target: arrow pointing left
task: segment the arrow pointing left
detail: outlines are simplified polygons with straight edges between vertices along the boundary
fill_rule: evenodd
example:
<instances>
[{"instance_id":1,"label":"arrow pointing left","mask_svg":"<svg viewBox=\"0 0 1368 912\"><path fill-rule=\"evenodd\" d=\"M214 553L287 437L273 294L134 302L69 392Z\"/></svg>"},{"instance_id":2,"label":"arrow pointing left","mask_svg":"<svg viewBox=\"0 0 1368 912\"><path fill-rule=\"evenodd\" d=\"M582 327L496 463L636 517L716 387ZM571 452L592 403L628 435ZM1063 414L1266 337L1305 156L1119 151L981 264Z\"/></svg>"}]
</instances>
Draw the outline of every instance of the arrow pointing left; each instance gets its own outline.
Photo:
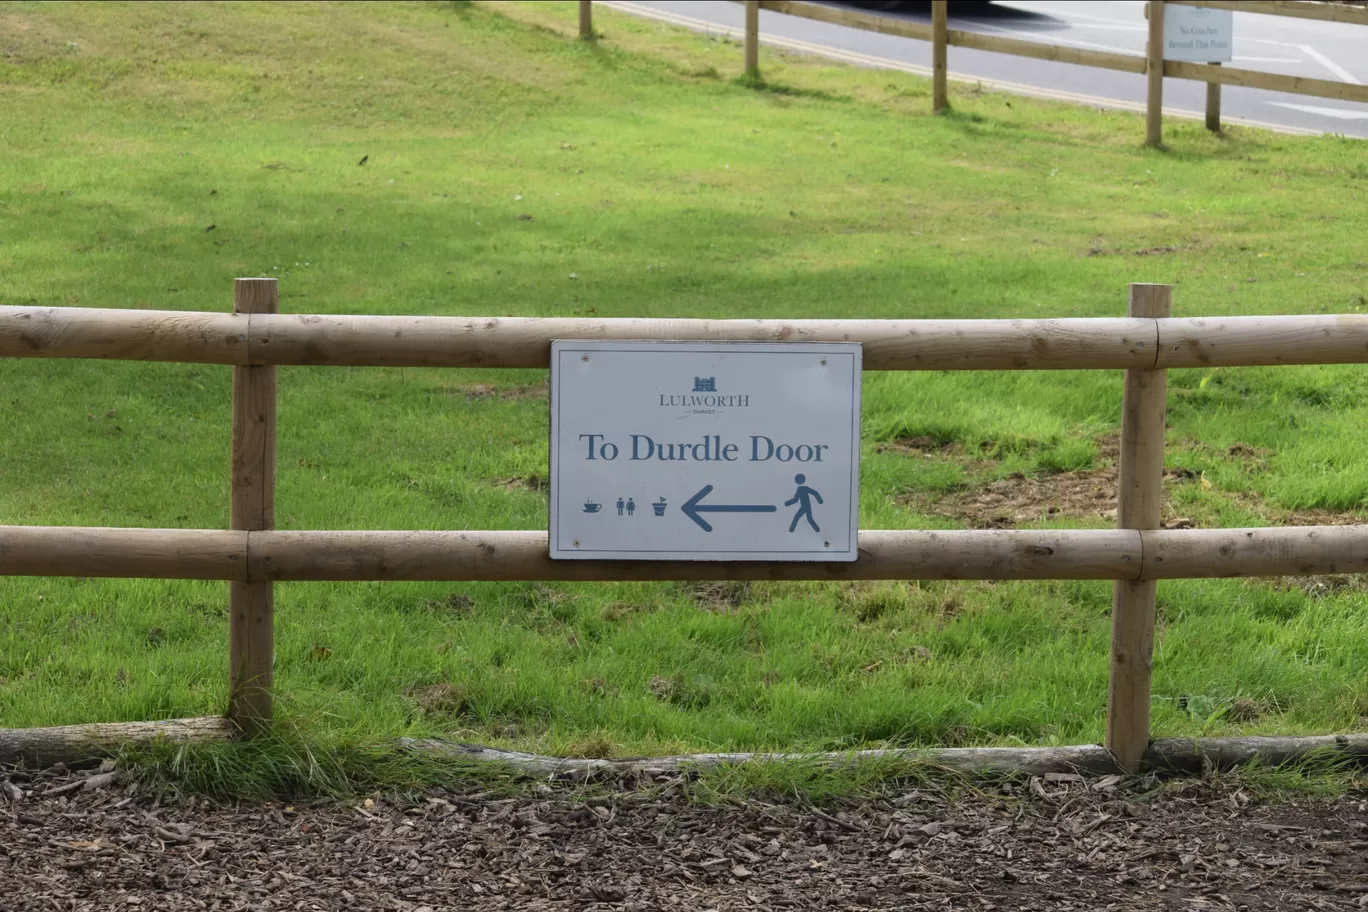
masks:
<instances>
[{"instance_id":1,"label":"arrow pointing left","mask_svg":"<svg viewBox=\"0 0 1368 912\"><path fill-rule=\"evenodd\" d=\"M714 490L712 485L705 485L701 490L681 506L681 511L696 523L706 532L711 532L713 528L700 514L704 512L765 513L777 512L777 507L773 505L702 505L701 501Z\"/></svg>"}]
</instances>

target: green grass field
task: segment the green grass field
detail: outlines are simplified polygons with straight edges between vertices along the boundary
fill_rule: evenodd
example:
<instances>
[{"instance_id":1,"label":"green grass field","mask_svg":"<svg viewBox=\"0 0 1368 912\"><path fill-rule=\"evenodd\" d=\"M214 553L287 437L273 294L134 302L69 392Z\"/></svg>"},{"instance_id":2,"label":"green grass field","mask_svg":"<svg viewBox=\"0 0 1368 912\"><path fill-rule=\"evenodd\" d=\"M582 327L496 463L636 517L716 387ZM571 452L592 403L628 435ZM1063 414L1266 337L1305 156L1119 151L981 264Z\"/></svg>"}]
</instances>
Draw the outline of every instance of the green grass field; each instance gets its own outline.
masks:
<instances>
[{"instance_id":1,"label":"green grass field","mask_svg":"<svg viewBox=\"0 0 1368 912\"><path fill-rule=\"evenodd\" d=\"M599 9L600 42L573 41L574 4L76 4L0 2L0 303L227 311L235 275L278 276L283 312L698 317L1048 317L1124 315L1128 282L1173 282L1177 315L1363 312L1368 303L1368 160L1361 142L1167 124L1168 152L1141 149L1141 119L956 88L951 115L932 118L924 80L763 52L764 87L739 85L740 48ZM1099 741L1104 727L1110 584L905 583L841 585L286 584L277 588L279 710L313 746L372 744L400 734L450 736L554 753L607 754L932 744L1048 744ZM278 521L281 529L538 529L547 521L545 372L281 368ZM231 371L214 366L0 360L0 523L226 528ZM869 374L864 381L862 528L950 528L975 522L962 505L1017 472L1048 490L1104 477L1122 400L1119 372ZM1348 731L1368 726L1368 596L1353 580L1162 583L1153 711L1156 734ZM226 704L226 585L217 583L0 578L0 726L218 714ZM1208 526L1353 519L1368 503L1363 370L1326 367L1173 372L1170 381L1170 515ZM1046 513L1044 501L1016 525L1107 526L1097 512Z\"/></svg>"}]
</instances>

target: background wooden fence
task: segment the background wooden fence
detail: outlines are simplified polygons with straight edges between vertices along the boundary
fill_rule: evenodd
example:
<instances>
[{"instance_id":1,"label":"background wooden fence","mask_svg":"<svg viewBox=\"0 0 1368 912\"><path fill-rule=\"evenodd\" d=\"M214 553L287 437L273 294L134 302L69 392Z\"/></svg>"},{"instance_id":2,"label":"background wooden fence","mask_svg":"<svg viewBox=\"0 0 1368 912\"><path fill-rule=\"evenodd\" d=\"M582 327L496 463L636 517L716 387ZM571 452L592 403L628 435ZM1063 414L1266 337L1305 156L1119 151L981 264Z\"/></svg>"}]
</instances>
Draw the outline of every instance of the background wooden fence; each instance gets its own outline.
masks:
<instances>
[{"instance_id":1,"label":"background wooden fence","mask_svg":"<svg viewBox=\"0 0 1368 912\"><path fill-rule=\"evenodd\" d=\"M1368 315L1173 319L1170 285L1132 285L1128 317L1055 320L689 320L279 315L276 279L237 279L232 313L0 307L0 357L122 359L220 364L233 366L231 529L219 530L0 526L0 575L222 579L230 582L229 717L248 735L267 729L272 721L273 584L293 580L652 580L1061 579L1114 580L1107 746L1124 769L1138 769L1149 740L1150 673L1157 579L1368 573L1368 526L1179 530L1159 529L1167 368L1368 362ZM568 338L694 341L856 341L864 344L864 366L871 370L1125 369L1117 530L863 531L854 563L550 561L546 531L275 531L276 365L548 368L551 340Z\"/></svg>"},{"instance_id":2,"label":"background wooden fence","mask_svg":"<svg viewBox=\"0 0 1368 912\"><path fill-rule=\"evenodd\" d=\"M948 28L947 0L932 0L932 22L928 24L800 0L736 0L745 4L745 72L758 79L759 10L765 10L827 23L932 42L933 111L939 113L948 107L947 48L953 46L1146 75L1146 145L1159 146L1162 141L1162 110L1163 76L1206 82L1207 86L1205 121L1209 130L1220 131L1220 86L1224 84L1335 99L1368 103L1368 86L1222 66L1163 59L1163 22L1165 5L1180 5L1337 22L1349 25L1368 25L1368 7L1354 7L1301 0L1167 0L1152 0L1147 4L1148 32L1146 56L1070 47ZM593 37L590 0L579 0L580 37Z\"/></svg>"}]
</instances>

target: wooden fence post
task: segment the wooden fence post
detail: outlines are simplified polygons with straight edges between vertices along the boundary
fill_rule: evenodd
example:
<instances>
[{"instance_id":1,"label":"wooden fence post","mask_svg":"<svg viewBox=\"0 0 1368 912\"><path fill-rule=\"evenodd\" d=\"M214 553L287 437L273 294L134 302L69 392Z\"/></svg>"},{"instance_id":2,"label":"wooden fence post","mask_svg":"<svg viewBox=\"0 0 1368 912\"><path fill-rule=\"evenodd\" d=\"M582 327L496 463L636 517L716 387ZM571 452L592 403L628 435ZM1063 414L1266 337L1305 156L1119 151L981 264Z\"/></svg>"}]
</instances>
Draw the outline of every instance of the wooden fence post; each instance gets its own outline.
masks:
<instances>
[{"instance_id":1,"label":"wooden fence post","mask_svg":"<svg viewBox=\"0 0 1368 912\"><path fill-rule=\"evenodd\" d=\"M1221 83L1211 81L1206 84L1206 96L1205 125L1208 130L1217 133L1221 132L1220 115ZM1211 66L1220 66L1220 62L1212 62Z\"/></svg>"},{"instance_id":2,"label":"wooden fence post","mask_svg":"<svg viewBox=\"0 0 1368 912\"><path fill-rule=\"evenodd\" d=\"M758 29L759 7L758 0L748 0L745 4L745 76L754 79L759 77L758 54Z\"/></svg>"},{"instance_id":3,"label":"wooden fence post","mask_svg":"<svg viewBox=\"0 0 1368 912\"><path fill-rule=\"evenodd\" d=\"M1106 746L1114 753L1120 766L1130 772L1137 772L1149 742L1152 647L1156 607L1156 584L1155 580L1117 580L1114 585ZM1128 369L1125 374L1121 436L1118 496L1118 528L1148 530L1161 526L1167 371L1162 369ZM1128 316L1142 318L1164 318L1171 315L1171 285L1131 284Z\"/></svg>"},{"instance_id":4,"label":"wooden fence post","mask_svg":"<svg viewBox=\"0 0 1368 912\"><path fill-rule=\"evenodd\" d=\"M948 107L947 65L948 31L948 7L947 0L933 0L932 6L933 56L933 113L941 113Z\"/></svg>"},{"instance_id":5,"label":"wooden fence post","mask_svg":"<svg viewBox=\"0 0 1368 912\"><path fill-rule=\"evenodd\" d=\"M1146 146L1159 147L1162 142L1163 45L1163 28L1164 6L1163 0L1149 0L1146 11L1148 19L1148 39L1146 53L1147 92L1146 99Z\"/></svg>"},{"instance_id":6,"label":"wooden fence post","mask_svg":"<svg viewBox=\"0 0 1368 912\"><path fill-rule=\"evenodd\" d=\"M592 7L591 0L579 0L578 8L579 18L579 37L583 40L589 40L593 38L592 21Z\"/></svg>"},{"instance_id":7,"label":"wooden fence post","mask_svg":"<svg viewBox=\"0 0 1368 912\"><path fill-rule=\"evenodd\" d=\"M232 465L230 523L232 530L261 531L274 529L277 385L275 365L233 367ZM270 728L273 719L272 696L274 655L272 582L230 582L229 684L230 694L229 716L246 735L257 734ZM244 314L273 314L278 312L278 280L271 278L238 278L234 284L234 312Z\"/></svg>"}]
</instances>

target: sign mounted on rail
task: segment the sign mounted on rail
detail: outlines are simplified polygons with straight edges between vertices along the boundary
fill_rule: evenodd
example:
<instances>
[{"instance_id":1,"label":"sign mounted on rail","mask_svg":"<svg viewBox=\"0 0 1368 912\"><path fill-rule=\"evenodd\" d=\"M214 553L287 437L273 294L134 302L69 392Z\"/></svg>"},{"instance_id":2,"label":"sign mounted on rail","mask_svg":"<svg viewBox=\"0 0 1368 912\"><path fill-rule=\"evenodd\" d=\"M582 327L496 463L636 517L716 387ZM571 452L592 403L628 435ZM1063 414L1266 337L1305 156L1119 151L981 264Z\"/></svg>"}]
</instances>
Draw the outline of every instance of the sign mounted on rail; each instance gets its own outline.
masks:
<instances>
[{"instance_id":1,"label":"sign mounted on rail","mask_svg":"<svg viewBox=\"0 0 1368 912\"><path fill-rule=\"evenodd\" d=\"M1233 14L1228 10L1200 8L1174 4L1164 4L1164 59L1200 63L1228 62L1232 60L1233 30Z\"/></svg>"},{"instance_id":2,"label":"sign mounted on rail","mask_svg":"<svg viewBox=\"0 0 1368 912\"><path fill-rule=\"evenodd\" d=\"M857 343L707 343L554 341L551 355L550 556L554 559L850 561L857 559L857 539L862 349Z\"/></svg>"}]
</instances>

